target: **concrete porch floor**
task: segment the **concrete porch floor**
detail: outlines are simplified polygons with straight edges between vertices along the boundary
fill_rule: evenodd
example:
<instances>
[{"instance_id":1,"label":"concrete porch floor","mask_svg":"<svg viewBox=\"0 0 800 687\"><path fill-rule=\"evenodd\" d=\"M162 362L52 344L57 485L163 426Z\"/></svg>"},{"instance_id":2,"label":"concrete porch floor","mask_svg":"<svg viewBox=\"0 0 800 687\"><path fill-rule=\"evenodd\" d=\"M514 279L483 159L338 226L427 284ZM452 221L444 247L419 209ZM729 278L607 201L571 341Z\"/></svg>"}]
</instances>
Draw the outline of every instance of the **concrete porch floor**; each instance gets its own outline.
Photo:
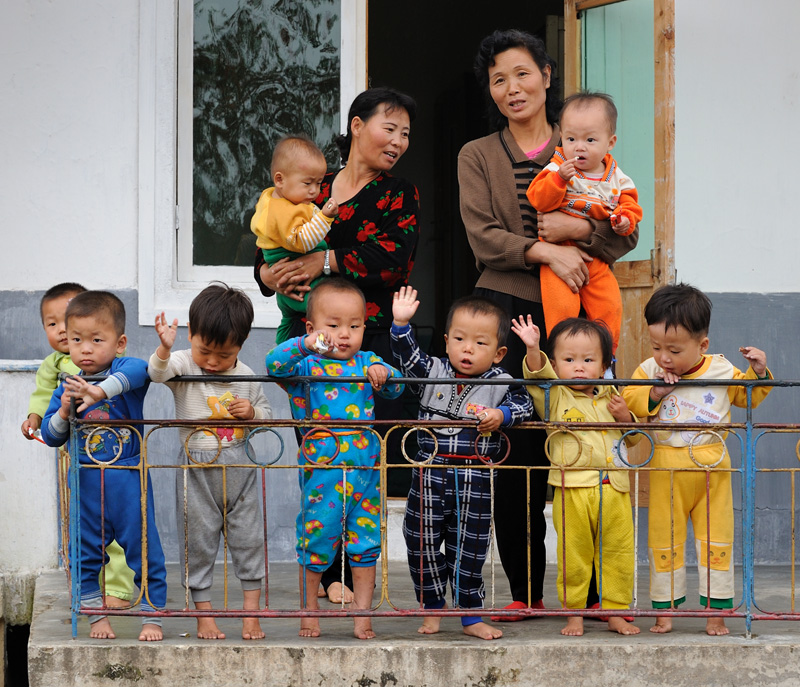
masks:
<instances>
[{"instance_id":1,"label":"concrete porch floor","mask_svg":"<svg viewBox=\"0 0 800 687\"><path fill-rule=\"evenodd\" d=\"M587 619L583 638L565 638L558 634L564 619L554 617L499 624L505 637L492 643L463 636L458 618L444 618L440 634L423 636L415 632L422 620L412 617L372 619L378 638L363 642L352 637L352 618L321 619L323 635L315 640L297 637L298 619L261 619L266 638L256 642L240 640L241 620L221 619L217 622L228 638L223 641L202 641L195 638L195 620L190 618L164 619L165 641L149 644L138 642L139 618L112 618L117 640L89 640L86 618L79 619L79 638L72 640L66 577L63 571L45 572L37 582L29 646L29 678L31 687L160 686L191 685L214 687L246 685L344 687L490 687L510 685L658 685L698 687L702 685L800 685L800 622L753 622L753 637L745 638L745 620L729 618L730 636L713 638L704 634L704 618L675 618L675 630L666 636L649 633L653 618L637 618L642 634L627 638L606 631L606 624ZM790 570L777 566L756 568L757 597L762 610L789 610ZM275 610L297 608L296 565L288 563L270 564L270 607ZM399 608L415 608L413 591L405 564L389 563L389 597ZM175 566L169 570L170 608L183 606L183 593ZM554 565L545 580L545 605L557 608ZM498 607L508 602L505 579L499 566L495 571ZM640 606L649 610L646 567L639 574ZM230 579L230 608L240 607L236 579ZM221 568L215 584L218 592L215 607L222 601ZM487 569L487 605L492 575ZM698 599L695 591L690 591L689 601ZM322 608L336 608L323 600Z\"/></svg>"}]
</instances>

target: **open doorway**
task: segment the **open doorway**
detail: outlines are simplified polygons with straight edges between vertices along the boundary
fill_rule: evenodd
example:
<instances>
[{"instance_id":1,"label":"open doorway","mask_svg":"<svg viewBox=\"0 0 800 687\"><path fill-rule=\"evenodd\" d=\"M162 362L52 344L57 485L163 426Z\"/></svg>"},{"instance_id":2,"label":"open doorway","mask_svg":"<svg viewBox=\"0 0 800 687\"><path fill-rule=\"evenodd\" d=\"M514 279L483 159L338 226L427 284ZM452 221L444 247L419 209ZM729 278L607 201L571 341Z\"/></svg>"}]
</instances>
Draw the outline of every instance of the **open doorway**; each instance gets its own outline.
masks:
<instances>
[{"instance_id":1,"label":"open doorway","mask_svg":"<svg viewBox=\"0 0 800 687\"><path fill-rule=\"evenodd\" d=\"M416 318L420 342L431 354L442 355L445 316L452 300L471 292L477 279L474 261L460 217L457 175L457 155L464 143L490 133L485 118L485 103L472 71L472 63L481 38L497 29L518 28L537 35L545 41L549 53L560 64L563 51L563 0L547 0L531 4L522 9L520 3L503 0L492 4L489 12L486 3L470 0L456 4L413 0L399 4L376 0L368 3L367 63L370 86L389 86L410 94L418 103L417 120L413 123L410 149L393 171L417 185L421 201L421 237L411 282L420 292L421 307Z\"/></svg>"}]
</instances>

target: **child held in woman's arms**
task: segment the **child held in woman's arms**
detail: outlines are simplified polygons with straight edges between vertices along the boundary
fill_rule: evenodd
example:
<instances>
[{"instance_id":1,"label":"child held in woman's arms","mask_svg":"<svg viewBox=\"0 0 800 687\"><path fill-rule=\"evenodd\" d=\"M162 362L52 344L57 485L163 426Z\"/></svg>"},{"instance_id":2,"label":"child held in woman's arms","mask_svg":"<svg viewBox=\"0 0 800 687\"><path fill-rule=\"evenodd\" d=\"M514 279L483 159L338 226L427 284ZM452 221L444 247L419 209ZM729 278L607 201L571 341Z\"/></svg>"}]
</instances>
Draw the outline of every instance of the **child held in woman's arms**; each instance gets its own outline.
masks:
<instances>
[{"instance_id":1,"label":"child held in woman's arms","mask_svg":"<svg viewBox=\"0 0 800 687\"><path fill-rule=\"evenodd\" d=\"M403 529L407 547L409 567L417 598L428 609L445 609L448 579L456 608L482 609L485 595L482 570L490 545L492 472L483 462L501 459L503 446L500 435L491 435L502 426L508 427L529 419L533 404L521 385L485 385L469 383L474 379L512 378L498 365L505 355L509 323L508 313L492 301L474 296L463 297L452 305L446 323L446 358L433 358L421 351L410 328L410 321L418 308L417 291L410 287L402 287L394 296L391 338L393 353L407 377L460 378L462 383L420 385L415 390L420 399L419 418L423 420L472 420L475 427L450 427L433 429L436 439L424 432L418 434L420 449L415 462L432 460L433 467L413 469ZM480 615L461 617L464 634L488 640L500 638L503 631L484 622ZM417 631L423 635L439 632L441 617L428 616Z\"/></svg>"},{"instance_id":2,"label":"child held in woman's arms","mask_svg":"<svg viewBox=\"0 0 800 687\"><path fill-rule=\"evenodd\" d=\"M298 420L311 419L325 428L301 428L304 434L298 454L303 505L296 522L301 602L306 609L318 610L317 592L323 572L331 563L342 540L352 567L355 609L370 609L375 579L375 567L380 551L380 475L377 469L380 455L380 438L367 426L374 418L374 391L386 398L396 398L402 393L403 385L386 381L401 374L372 352L360 350L365 329L366 306L363 294L351 281L330 277L320 282L309 294L305 336L297 337L277 346L266 355L266 366L269 374L276 377L307 376L338 377L343 381L324 379L310 385L310 407L306 407L306 389L304 383L285 383L293 417ZM361 640L375 638L370 617L354 617L354 635ZM308 617L301 620L300 637L320 636L319 618ZM367 427L329 427L337 420L362 420ZM323 467L312 469L315 464L346 466L345 471ZM354 377L366 377L370 383L349 381Z\"/></svg>"},{"instance_id":3,"label":"child held in woman's arms","mask_svg":"<svg viewBox=\"0 0 800 687\"><path fill-rule=\"evenodd\" d=\"M94 420L142 420L144 398L150 382L145 361L122 356L126 346L124 305L115 295L102 291L86 291L75 296L67 307L65 318L70 357L81 370L81 375L68 377L54 393L41 426L42 438L49 446L61 446L68 440L70 404L75 400L77 417ZM101 609L103 602L98 576L103 565L103 549L115 538L125 551L128 565L134 570L134 583L142 589L142 542L141 475L138 469L141 459L138 433L122 427L113 430L83 427L78 432L80 507L81 607ZM153 491L148 473L146 505L147 529L147 575L141 607L143 611L152 611L166 605L166 573L163 554L154 515ZM156 641L163 639L160 618L144 616L139 640ZM93 614L90 618L92 638L113 639L115 635L106 616ZM83 375L107 377L100 382L88 382ZM96 469L97 462L114 464L104 470Z\"/></svg>"},{"instance_id":4,"label":"child held in woman's arms","mask_svg":"<svg viewBox=\"0 0 800 687\"><path fill-rule=\"evenodd\" d=\"M26 439L34 440L54 392L59 385L59 374L77 375L81 370L71 361L65 323L67 305L76 295L88 290L78 283L60 283L47 290L40 301L40 316L48 342L53 350L42 362L36 374L36 388L29 400L28 415L21 428ZM133 571L128 568L123 551L115 540L106 549L109 560L100 574L100 585L103 592L105 605L109 607L129 607L133 594ZM65 461L65 467L70 463L67 449L59 448L59 460Z\"/></svg>"},{"instance_id":5,"label":"child held in woman's arms","mask_svg":"<svg viewBox=\"0 0 800 687\"><path fill-rule=\"evenodd\" d=\"M189 466L186 476L186 494L182 477L176 481L176 492L181 570L188 571L188 583L195 609L210 610L214 567L224 524L235 571L243 589L243 609L258 610L264 579L264 536L258 486L258 471L252 467L214 469L205 466L253 465L246 452L245 428L215 427L198 433L188 426L179 428L181 448L177 463ZM249 335L254 313L250 298L240 290L217 282L197 294L190 307L188 329L189 350L171 352L177 333L177 318L168 326L164 313L156 317L155 328L161 343L150 358L148 372L153 382L165 382L173 393L177 418L182 420L225 419L268 419L272 417L271 408L259 382L231 381L175 382L171 378L182 375L205 376L238 376L255 374L238 357L242 346ZM197 636L202 639L225 639L213 617L197 617ZM242 639L260 639L265 636L256 617L243 618ZM188 548L184 540L184 498L188 523Z\"/></svg>"},{"instance_id":6,"label":"child held in woman's arms","mask_svg":"<svg viewBox=\"0 0 800 687\"><path fill-rule=\"evenodd\" d=\"M714 432L714 424L730 422L730 406L747 407L747 388L740 386L674 386L681 380L773 379L763 351L750 346L739 349L750 366L744 374L720 354L708 354L711 303L707 296L691 285L679 284L662 287L653 294L644 310L654 357L643 362L633 374L632 379L662 379L669 386L627 386L622 394L634 414L661 422L684 423L710 423L709 431L689 430L656 430L652 432L656 446L650 466L663 469L650 472L649 532L650 592L653 609L667 609L679 606L686 598L686 575L684 559L688 518L692 520L698 564L700 603L713 609L733 608L734 584L733 551L734 523L729 455L724 444L725 432ZM728 634L723 617L708 617L705 631L710 635ZM666 633L672 629L672 617L660 616L651 632ZM771 387L757 386L752 389L752 406L757 406L769 393ZM716 465L709 473L697 469L698 465Z\"/></svg>"},{"instance_id":7,"label":"child held in woman's arms","mask_svg":"<svg viewBox=\"0 0 800 687\"><path fill-rule=\"evenodd\" d=\"M320 186L327 170L327 164L324 155L310 139L302 136L287 136L280 140L274 150L270 171L275 185L263 191L257 203L250 228L257 237L257 246L263 250L263 257L267 264L273 264L283 258L295 258L307 253L327 250L324 240L338 212L338 205L332 197L327 200L321 210L314 204L320 192ZM277 302L283 316L276 335L276 342L281 343L288 338L293 316L305 313L307 299L301 302L278 293Z\"/></svg>"},{"instance_id":8,"label":"child held in woman's arms","mask_svg":"<svg viewBox=\"0 0 800 687\"><path fill-rule=\"evenodd\" d=\"M532 182L527 192L528 199L538 212L543 213L558 210L580 218L609 219L615 232L623 236L631 234L642 219L642 211L633 181L623 173L610 153L616 142L617 110L610 96L600 93L580 92L566 99L560 115L562 146L557 148L550 162ZM611 332L615 351L619 340L622 311L621 297L618 284L608 264L596 258L588 266L589 280L576 294L546 265L540 265L540 275L545 322L548 332L561 320L578 316L582 304L589 319L605 321Z\"/></svg>"},{"instance_id":9,"label":"child held in woman's arms","mask_svg":"<svg viewBox=\"0 0 800 687\"><path fill-rule=\"evenodd\" d=\"M622 430L573 430L569 433L549 429L549 458L553 466L549 474L549 482L555 489L553 501L553 520L558 536L558 595L562 606L571 609L583 608L594 568L603 596L599 605L605 609L626 609L632 601L634 570L633 528L627 471L608 469L626 466L620 458L627 456ZM512 329L526 345L527 352L522 371L526 379L575 379L569 386L553 386L549 393L549 408L545 407L546 400L544 387L528 385L537 413L554 421L585 422L633 422L637 421L613 386L598 386L578 380L600 379L612 360L612 336L602 323L572 317L556 325L548 338L551 354L549 358L539 349L540 331L530 318L512 319ZM621 616L609 616L608 630L627 635L639 633L639 629ZM584 632L582 615L568 617L560 634L579 637ZM634 444L640 435L626 436L626 442ZM601 546L603 553L601 570L599 555ZM565 467L586 468L571 471Z\"/></svg>"}]
</instances>

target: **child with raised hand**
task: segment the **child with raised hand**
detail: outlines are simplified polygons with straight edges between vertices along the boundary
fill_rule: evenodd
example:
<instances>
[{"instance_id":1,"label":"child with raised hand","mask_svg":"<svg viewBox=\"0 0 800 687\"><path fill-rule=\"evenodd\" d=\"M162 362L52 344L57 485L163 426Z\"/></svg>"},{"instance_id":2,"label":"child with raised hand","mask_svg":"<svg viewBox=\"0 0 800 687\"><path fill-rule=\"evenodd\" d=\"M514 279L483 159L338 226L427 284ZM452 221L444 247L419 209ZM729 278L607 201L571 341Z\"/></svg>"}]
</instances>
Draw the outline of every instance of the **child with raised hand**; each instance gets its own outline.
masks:
<instances>
[{"instance_id":1,"label":"child with raised hand","mask_svg":"<svg viewBox=\"0 0 800 687\"><path fill-rule=\"evenodd\" d=\"M602 596L600 607L606 609L627 609L632 600L635 561L629 479L626 471L605 469L625 466L618 456L627 456L621 430L574 430L570 433L549 429L549 458L553 466L548 481L555 489L553 501L553 520L558 536L558 595L562 606L571 609L584 608L593 569L597 570ZM554 327L548 338L551 353L549 359L540 349L540 332L529 314L527 321L521 316L512 320L512 330L526 345L523 373L526 379L571 379L575 383L550 387L548 408L544 388L533 385L527 386L538 415L553 422L635 422L636 418L613 386L597 386L579 380L600 379L611 362L612 342L610 331L601 323L575 317L564 320ZM637 634L640 630L621 616L609 616L607 629L624 635ZM569 616L561 635L580 636L584 632L582 615ZM625 439L631 444L642 437L634 435ZM586 468L581 470L562 470L563 466ZM601 544L603 554L601 571L599 553Z\"/></svg>"},{"instance_id":2,"label":"child with raised hand","mask_svg":"<svg viewBox=\"0 0 800 687\"><path fill-rule=\"evenodd\" d=\"M249 334L254 316L253 306L248 296L240 290L219 283L210 285L194 298L189 311L188 336L191 349L172 352L178 325L177 318L168 326L164 313L156 317L155 327L161 343L150 358L148 369L152 381L166 383L173 393L177 418L183 420L226 419L268 419L272 417L271 408L259 382L234 381L171 382L178 375L209 376L233 376L254 375L253 371L237 357ZM243 587L243 609L258 610L265 574L264 537L258 487L258 471L252 467L219 469L189 467L185 492L182 478L176 481L179 540L184 537L184 498L186 499L188 530L188 561L185 541L179 541L182 571L188 571L188 585L195 608L210 611L214 567L224 524L235 573ZM253 465L246 452L246 429L217 427L193 433L191 427L180 427L179 432L181 443L179 464L212 464L220 466ZM213 617L197 617L197 637L203 639L225 639ZM243 618L242 639L261 639L265 636L257 617Z\"/></svg>"},{"instance_id":3,"label":"child with raised hand","mask_svg":"<svg viewBox=\"0 0 800 687\"><path fill-rule=\"evenodd\" d=\"M671 469L651 471L648 529L648 550L650 561L650 595L654 609L678 607L686 599L686 573L684 559L688 518L692 520L698 564L700 603L713 609L733 608L734 584L733 550L734 519L729 455L723 442L726 432L708 433L676 427L676 431L656 430L652 432L655 448L650 467ZM660 422L685 423L709 423L712 431L716 423L730 423L730 406L747 407L747 388L740 386L673 386L682 380L719 380L772 379L763 351L751 346L739 348L750 367L743 373L720 354L708 354L711 300L699 290L687 284L676 284L659 288L649 300L644 311L653 354L635 370L632 379L662 380L669 386L627 386L622 393L633 413ZM707 635L729 634L723 617L708 617L706 628ZM672 630L672 617L659 616L650 632L665 633ZM770 392L770 386L752 387L752 406L756 407ZM710 472L707 487L706 472L697 470L696 461L703 465L717 465Z\"/></svg>"},{"instance_id":4,"label":"child with raised hand","mask_svg":"<svg viewBox=\"0 0 800 687\"><path fill-rule=\"evenodd\" d=\"M521 385L483 385L470 382L479 379L512 379L499 365L507 350L505 344L509 329L509 318L505 311L490 300L474 296L459 299L452 305L447 319L445 339L447 358L434 358L421 351L409 324L418 307L417 290L404 286L394 295L391 337L392 351L406 377L463 378L462 383L420 385L414 389L420 399L419 420L472 420L475 427L435 428L438 451L431 436L424 432L417 433L420 449L415 461L424 462L433 456L432 465L440 467L422 469L422 485L420 491L420 467L413 470L403 529L407 547L409 567L417 598L427 610L446 608L447 585L449 580L455 606L467 609L482 609L485 595L482 573L490 542L492 472L482 460L496 460L502 457L501 436L491 434L500 428L515 425L529 418L532 412L532 403ZM499 639L503 632L476 615L461 617L463 632L470 636L488 640ZM440 630L441 617L428 616L417 631L422 634L434 634Z\"/></svg>"},{"instance_id":5,"label":"child with raised hand","mask_svg":"<svg viewBox=\"0 0 800 687\"><path fill-rule=\"evenodd\" d=\"M314 462L377 469L380 455L380 440L371 430L358 427L337 428L327 426L337 420L361 420L368 426L374 418L374 391L386 398L397 398L403 391L403 384L386 382L401 374L374 353L361 350L366 318L366 304L362 292L352 282L339 278L327 278L318 283L309 294L305 336L297 337L276 346L266 357L267 372L274 377L309 376L338 377L343 381L325 380L310 385L310 406L306 408L306 388L302 382L282 383L289 396L292 415L296 420L312 420L326 428L300 427L304 434L298 454L303 505L297 519L297 552L301 601L305 609L318 610L317 592L323 572L335 557L344 532L346 536L345 549L352 567L354 590L353 609L370 609L375 579L375 566L380 553L380 474L376 469L346 469L346 476L338 469L312 469ZM354 617L354 635L361 640L375 638L370 617ZM300 637L320 636L319 618L307 617L301 620ZM354 377L367 377L369 384L348 381Z\"/></svg>"},{"instance_id":6,"label":"child with raised hand","mask_svg":"<svg viewBox=\"0 0 800 687\"><path fill-rule=\"evenodd\" d=\"M257 237L257 246L263 250L263 257L267 264L273 264L283 258L295 258L308 253L328 250L324 240L338 212L338 205L333 198L328 199L321 210L314 204L320 192L320 186L327 171L327 165L324 155L308 137L295 135L282 138L275 147L271 164L271 175L275 185L263 191L257 203L250 228ZM276 343L281 343L288 338L293 317L306 311L307 297L301 302L277 292L277 303L283 316L276 334ZM326 254L326 273L309 284L313 286L322 278L330 273Z\"/></svg>"},{"instance_id":7,"label":"child with raised hand","mask_svg":"<svg viewBox=\"0 0 800 687\"><path fill-rule=\"evenodd\" d=\"M142 591L142 611L153 611L166 605L166 568L154 515L153 493L148 473L146 504L147 530L147 581L143 589L141 475L138 469L141 459L138 432L81 427L78 431L80 505L81 607L101 609L103 602L98 576L103 565L102 550L115 538L124 549L128 565L134 570L134 582ZM70 357L80 370L80 375L68 377L54 392L41 426L42 439L50 446L61 446L68 441L70 428L69 418L71 402L75 400L77 417L96 421L111 420L142 421L144 399L149 383L145 361L122 355L127 345L124 304L114 295L104 291L86 291L75 296L67 307L65 318ZM160 641L163 637L160 618L144 616L139 641ZM114 639L115 635L106 616L93 614L90 618L91 638ZM106 376L101 382L88 382L83 376ZM101 471L92 466L113 461L113 465Z\"/></svg>"},{"instance_id":8,"label":"child with raised hand","mask_svg":"<svg viewBox=\"0 0 800 687\"><path fill-rule=\"evenodd\" d=\"M59 385L59 374L75 375L81 371L70 359L65 322L66 309L70 301L78 294L86 291L85 287L76 283L60 283L47 290L40 300L40 317L48 342L53 350L42 362L36 373L36 388L30 397L27 417L21 428L26 439L33 440L36 436L54 391ZM104 604L109 607L129 607L133 594L133 571L128 568L123 551L116 541L112 541L106 549L109 561L100 573L100 585L104 592ZM59 449L59 460L63 460L65 468L69 465L69 455L65 449Z\"/></svg>"},{"instance_id":9,"label":"child with raised hand","mask_svg":"<svg viewBox=\"0 0 800 687\"><path fill-rule=\"evenodd\" d=\"M615 233L624 236L633 233L642 218L642 209L638 202L638 193L632 180L621 171L611 153L616 141L617 110L610 96L604 93L578 92L565 100L560 117L562 146L557 148L550 162L530 184L526 195L539 214L558 210L583 219L610 220ZM582 305L589 319L604 321L612 333L613 349L617 348L621 328L622 304L618 283L608 264L596 258L587 265L589 280L576 294L548 265L541 265L540 270L543 309L548 334L560 320L578 316ZM571 241L561 242L540 230L538 239L557 242L561 245L575 245Z\"/></svg>"}]
</instances>

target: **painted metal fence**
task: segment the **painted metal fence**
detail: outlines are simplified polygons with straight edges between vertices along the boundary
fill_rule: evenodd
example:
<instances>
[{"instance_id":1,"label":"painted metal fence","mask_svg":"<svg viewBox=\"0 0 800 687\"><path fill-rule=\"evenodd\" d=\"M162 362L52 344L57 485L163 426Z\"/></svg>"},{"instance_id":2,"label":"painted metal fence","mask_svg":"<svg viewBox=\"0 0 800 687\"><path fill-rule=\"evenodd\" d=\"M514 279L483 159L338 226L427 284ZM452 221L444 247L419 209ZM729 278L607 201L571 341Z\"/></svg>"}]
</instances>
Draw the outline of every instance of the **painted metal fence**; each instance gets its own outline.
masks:
<instances>
[{"instance_id":1,"label":"painted metal fence","mask_svg":"<svg viewBox=\"0 0 800 687\"><path fill-rule=\"evenodd\" d=\"M267 536L266 484L272 470L336 470L342 474L342 509L354 495L348 492L348 470L377 470L384 485L388 471L417 467L420 471L443 469L427 463L415 463L411 444L417 431L435 437L435 430L447 427L475 427L471 421L375 421L367 425L357 420L329 422L282 420L260 421L216 420L197 422L146 419L142 423L79 420L72 416L69 453L62 452L59 473L65 560L70 580L73 637L77 634L77 620L80 615L148 616L134 606L149 597L146 564L139 596L132 608L81 608L80 513L79 470L100 470L102 488L104 471L126 469L110 463L79 464L78 456L79 441L87 447L92 438L102 435L119 444L126 433L135 433L141 443L140 477L142 523L146 522L146 492L148 471L177 470L185 486L189 471L249 469L259 473L263 520L265 569L269 570L269 542ZM639 579L635 578L633 607L628 610L593 609L579 611L583 617L618 616L720 617L744 619L748 638L754 620L800 620L800 612L795 606L796 548L796 480L800 464L800 440L795 444L794 455L786 455L780 467L759 467L759 445L767 435L800 435L800 424L756 423L753 418L752 389L757 386L800 388L800 381L763 380L720 382L686 381L680 385L746 387L748 400L745 421L725 424L681 423L680 429L727 438L727 447L741 454L738 466L723 469L741 481L740 537L736 544L741 560L736 579L742 595L734 600L732 609L699 608L650 608L649 599L638 598ZM790 543L787 607L766 610L759 607L756 597L754 569L757 508L756 483L768 475L786 482L790 493L790 512L785 534ZM299 596L295 597L290 607L276 608L270 598L270 584L267 572L265 604L259 612L231 606L228 593L229 580L228 543L224 535L223 582L223 608L208 610L191 609L188 588L179 607L162 609L151 615L162 617L257 617L261 618L371 616L472 616L476 609L449 608L434 610L415 605L402 607L393 597L392 590L410 584L408 576L390 582L388 566L383 564L377 593L370 609L355 609L345 604L326 610L298 610ZM193 433L220 428L242 428L247 435L249 464L219 466L195 462L186 443L184 465L158 465L149 460L149 444L156 432L175 427L191 427ZM675 423L616 423L556 422L546 416L543 421L530 421L520 427L574 435L578 431L603 431L612 426L628 435L643 434L641 460L629 462L620 454L618 464L597 471L599 485L609 472L622 471L631 474L635 561L643 559L639 547L642 510L639 501L640 482L648 473L665 468L650 468L654 444L649 432L659 429L675 430ZM277 430L281 428L310 429L336 437L330 430L371 432L380 444L380 462L373 467L340 469L334 462L339 452L319 463L303 449L296 455ZM504 610L506 585L502 572L496 572L496 561L490 541L488 585L484 615L576 616L575 608ZM550 467L513 467L504 465L506 453L498 457L475 456L476 469L490 471L513 470L527 474ZM386 490L381 490L380 510L370 512L381 536L381 556L386 560L387 542ZM271 455L257 455L251 442L258 434L272 435L276 449ZM397 465L387 462L387 442L396 434L407 464ZM598 591L603 598L603 528L601 507ZM704 474L707 486L712 474L721 470L718 462L712 465L698 464L689 470ZM568 383L560 380L517 380L544 388L547 399L552 387ZM452 379L397 379L410 384L460 383ZM270 377L222 378L217 381L276 382ZM651 380L615 380L614 385L653 385ZM328 382L326 377L294 378L309 385ZM588 468L563 465L560 474ZM509 380L474 380L469 383L498 383ZM200 378L184 377L180 381L209 380L208 376ZM561 562L568 580L569 574L565 555ZM147 547L146 526L143 533L143 550ZM316 594L316 589L303 589L304 594ZM608 380L596 380L596 385L609 384ZM715 514L707 512L707 519L710 524ZM342 532L342 544L346 544L347 532ZM183 569L184 583L189 569ZM492 505L495 497L492 479Z\"/></svg>"}]
</instances>

